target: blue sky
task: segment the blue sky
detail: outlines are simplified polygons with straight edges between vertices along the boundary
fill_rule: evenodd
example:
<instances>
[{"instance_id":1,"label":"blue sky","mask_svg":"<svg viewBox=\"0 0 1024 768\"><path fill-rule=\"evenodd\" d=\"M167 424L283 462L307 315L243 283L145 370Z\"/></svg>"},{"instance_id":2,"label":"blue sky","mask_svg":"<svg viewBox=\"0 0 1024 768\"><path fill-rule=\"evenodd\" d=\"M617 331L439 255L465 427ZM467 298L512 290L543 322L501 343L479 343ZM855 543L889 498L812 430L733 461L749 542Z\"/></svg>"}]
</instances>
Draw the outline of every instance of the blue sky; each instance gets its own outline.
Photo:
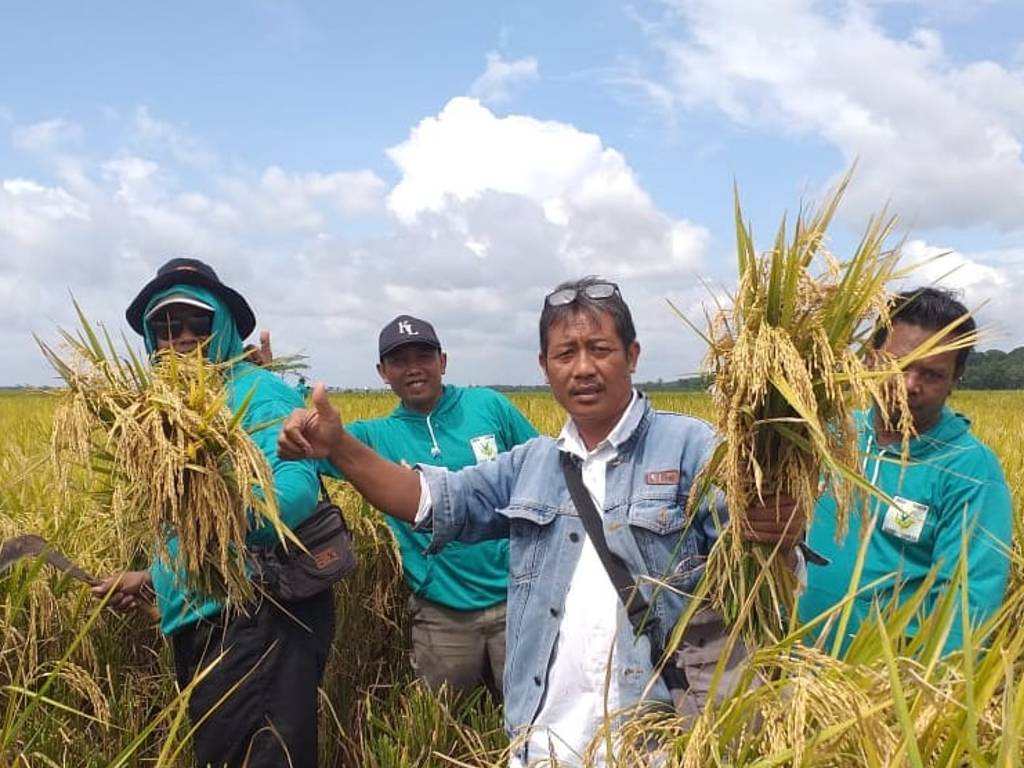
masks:
<instances>
[{"instance_id":1,"label":"blue sky","mask_svg":"<svg viewBox=\"0 0 1024 768\"><path fill-rule=\"evenodd\" d=\"M923 283L958 265L945 284L962 289L993 332L989 344L1009 348L1024 343L1013 298L1024 286L1024 11L1017 2L741 0L676 0L630 3L593 1L549 3L334 3L270 2L87 4L0 1L0 383L44 383L52 379L30 337L71 323L69 289L97 320L123 328L121 310L164 259L186 253L204 258L251 300L262 326L272 329L277 351L308 353L315 375L341 386L375 385L374 352L379 326L403 311L432 319L450 352L449 379L461 383L537 383L535 324L541 297L559 280L594 271L618 281L634 310L643 347L639 378L670 378L695 370L703 350L663 302L668 297L697 317L707 294L699 279L727 287L733 279L731 189L735 178L756 231L767 237L783 211L818 197L855 157L860 164L832 241L840 255L871 214L888 201L901 218L910 258L951 250L945 264L919 274Z\"/></svg>"}]
</instances>

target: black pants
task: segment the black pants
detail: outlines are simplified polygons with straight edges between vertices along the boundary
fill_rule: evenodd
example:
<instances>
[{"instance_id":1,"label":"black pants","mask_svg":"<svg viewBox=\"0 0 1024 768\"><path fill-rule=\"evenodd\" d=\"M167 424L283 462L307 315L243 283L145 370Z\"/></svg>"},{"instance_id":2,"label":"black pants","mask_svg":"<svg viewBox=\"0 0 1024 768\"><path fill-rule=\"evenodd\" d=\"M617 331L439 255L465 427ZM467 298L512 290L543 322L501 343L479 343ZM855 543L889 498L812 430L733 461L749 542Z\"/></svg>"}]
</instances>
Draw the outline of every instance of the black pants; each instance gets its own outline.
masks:
<instances>
[{"instance_id":1,"label":"black pants","mask_svg":"<svg viewBox=\"0 0 1024 768\"><path fill-rule=\"evenodd\" d=\"M262 768L289 766L296 768L317 768L317 692L334 632L333 592L329 590L308 600L281 604L286 612L266 599L247 616L235 615L229 620L201 621L172 635L177 679L183 689L199 672L216 662L194 689L188 707L193 726L199 724L192 739L198 766Z\"/></svg>"}]
</instances>

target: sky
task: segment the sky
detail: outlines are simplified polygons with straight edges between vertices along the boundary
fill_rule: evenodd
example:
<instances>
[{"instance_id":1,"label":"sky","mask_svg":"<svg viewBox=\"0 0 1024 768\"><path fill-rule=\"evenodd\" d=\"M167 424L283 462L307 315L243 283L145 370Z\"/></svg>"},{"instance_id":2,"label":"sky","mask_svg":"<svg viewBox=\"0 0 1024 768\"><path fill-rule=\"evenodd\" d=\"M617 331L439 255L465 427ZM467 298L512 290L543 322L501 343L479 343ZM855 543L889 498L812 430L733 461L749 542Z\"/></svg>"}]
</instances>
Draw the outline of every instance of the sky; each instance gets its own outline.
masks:
<instances>
[{"instance_id":1,"label":"sky","mask_svg":"<svg viewBox=\"0 0 1024 768\"><path fill-rule=\"evenodd\" d=\"M0 0L0 385L55 383L32 335L53 341L59 327L74 328L73 295L91 319L137 343L122 316L130 300L165 260L183 254L203 259L252 303L260 328L270 329L276 354L307 354L311 378L342 387L380 386L374 367L380 327L402 312L432 321L449 354L448 381L460 384L539 384L537 321L544 295L560 281L594 273L617 282L634 315L642 348L638 380L672 379L697 372L704 351L698 336L674 314L669 301L699 323L714 296L735 285L733 185L737 185L757 242L766 248L783 214L814 204L856 162L854 179L833 228L831 248L840 257L850 252L871 217L889 205L908 262L946 253L918 270L908 282L957 288L989 333L984 346L1010 349L1024 344L1024 322L1013 298L1024 290L1024 8L1018 1L892 0L718 0L396 3L289 2L285 0L100 3Z\"/></svg>"}]
</instances>

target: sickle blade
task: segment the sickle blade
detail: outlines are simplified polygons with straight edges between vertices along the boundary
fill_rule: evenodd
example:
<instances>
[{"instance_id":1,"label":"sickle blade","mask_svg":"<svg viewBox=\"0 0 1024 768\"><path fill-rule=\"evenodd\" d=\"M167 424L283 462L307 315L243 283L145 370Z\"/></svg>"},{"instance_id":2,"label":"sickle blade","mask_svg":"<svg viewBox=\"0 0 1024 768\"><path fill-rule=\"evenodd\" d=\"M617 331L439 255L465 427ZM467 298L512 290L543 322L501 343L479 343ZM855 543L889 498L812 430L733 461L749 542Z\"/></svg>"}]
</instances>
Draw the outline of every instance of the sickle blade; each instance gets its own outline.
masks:
<instances>
[{"instance_id":1,"label":"sickle blade","mask_svg":"<svg viewBox=\"0 0 1024 768\"><path fill-rule=\"evenodd\" d=\"M46 549L46 541L42 537L34 535L20 535L0 543L0 573L6 571L17 562L27 557L32 557L40 554Z\"/></svg>"},{"instance_id":2,"label":"sickle blade","mask_svg":"<svg viewBox=\"0 0 1024 768\"><path fill-rule=\"evenodd\" d=\"M28 557L34 557L42 555L46 562L58 570L69 575L74 578L91 586L98 584L99 580L73 563L64 555L51 547L46 540L39 536L30 534L15 537L0 543L0 574L12 567L17 562Z\"/></svg>"}]
</instances>

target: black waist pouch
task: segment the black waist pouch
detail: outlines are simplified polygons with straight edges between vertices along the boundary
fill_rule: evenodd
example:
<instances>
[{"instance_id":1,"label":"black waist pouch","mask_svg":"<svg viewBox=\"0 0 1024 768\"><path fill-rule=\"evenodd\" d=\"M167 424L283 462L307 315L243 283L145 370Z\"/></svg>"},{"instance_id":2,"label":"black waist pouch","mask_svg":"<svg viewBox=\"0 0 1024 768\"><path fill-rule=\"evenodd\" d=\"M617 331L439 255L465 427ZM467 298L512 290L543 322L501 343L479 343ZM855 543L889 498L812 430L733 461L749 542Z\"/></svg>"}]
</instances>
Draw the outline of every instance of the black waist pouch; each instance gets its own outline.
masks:
<instances>
[{"instance_id":1,"label":"black waist pouch","mask_svg":"<svg viewBox=\"0 0 1024 768\"><path fill-rule=\"evenodd\" d=\"M328 498L318 503L313 514L292 530L307 551L303 551L292 542L280 544L272 550L260 550L256 557L260 580L264 589L276 598L286 601L304 600L313 597L354 572L357 565L357 558L353 547L351 533L338 506Z\"/></svg>"}]
</instances>

